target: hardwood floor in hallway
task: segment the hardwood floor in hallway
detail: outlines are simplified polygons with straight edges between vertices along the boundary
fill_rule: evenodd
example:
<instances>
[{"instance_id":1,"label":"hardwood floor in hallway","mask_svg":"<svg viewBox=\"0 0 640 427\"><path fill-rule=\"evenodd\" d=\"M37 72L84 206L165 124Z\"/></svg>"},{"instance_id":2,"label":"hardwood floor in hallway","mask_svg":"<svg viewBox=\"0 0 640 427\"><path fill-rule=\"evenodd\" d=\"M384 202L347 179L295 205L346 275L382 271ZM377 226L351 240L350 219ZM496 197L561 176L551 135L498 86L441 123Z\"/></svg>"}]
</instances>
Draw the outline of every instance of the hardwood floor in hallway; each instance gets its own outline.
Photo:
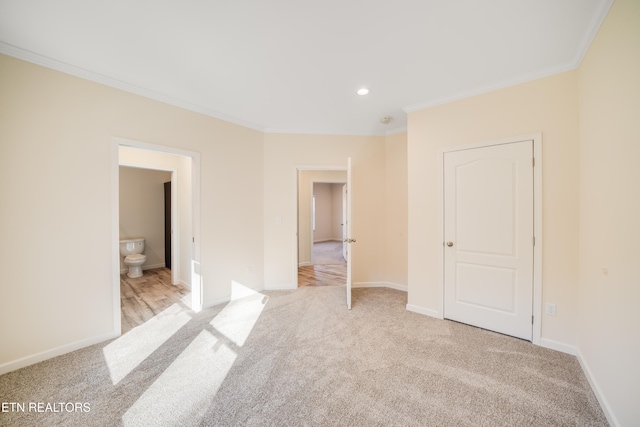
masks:
<instances>
[{"instance_id":1,"label":"hardwood floor in hallway","mask_svg":"<svg viewBox=\"0 0 640 427\"><path fill-rule=\"evenodd\" d=\"M188 307L190 306L190 291L182 285L171 285L171 270L167 268L155 269L145 270L143 276L138 278L130 278L124 273L120 277L121 311L121 329L123 334L144 323L175 303L181 303Z\"/></svg>"},{"instance_id":2,"label":"hardwood floor in hallway","mask_svg":"<svg viewBox=\"0 0 640 427\"><path fill-rule=\"evenodd\" d=\"M299 267L298 272L298 286L342 286L346 285L346 281L347 265L346 264L318 265Z\"/></svg>"}]
</instances>

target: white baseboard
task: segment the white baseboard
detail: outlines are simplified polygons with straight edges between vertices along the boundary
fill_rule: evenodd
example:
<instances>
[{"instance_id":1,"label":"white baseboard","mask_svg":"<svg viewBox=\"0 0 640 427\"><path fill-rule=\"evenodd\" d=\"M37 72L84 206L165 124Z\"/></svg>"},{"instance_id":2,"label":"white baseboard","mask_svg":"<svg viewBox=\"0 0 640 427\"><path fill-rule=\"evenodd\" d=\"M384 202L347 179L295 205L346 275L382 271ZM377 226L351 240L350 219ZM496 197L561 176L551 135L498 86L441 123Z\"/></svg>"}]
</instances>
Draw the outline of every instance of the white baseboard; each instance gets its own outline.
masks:
<instances>
[{"instance_id":1,"label":"white baseboard","mask_svg":"<svg viewBox=\"0 0 640 427\"><path fill-rule=\"evenodd\" d=\"M0 365L0 375L28 366L77 350L112 339L116 338L120 336L120 332L111 332L106 334L78 341L38 353L7 362Z\"/></svg>"},{"instance_id":2,"label":"white baseboard","mask_svg":"<svg viewBox=\"0 0 640 427\"><path fill-rule=\"evenodd\" d=\"M352 282L352 288L368 288L381 287L385 287L402 291L407 292L408 289L406 285L402 285L388 282Z\"/></svg>"},{"instance_id":3,"label":"white baseboard","mask_svg":"<svg viewBox=\"0 0 640 427\"><path fill-rule=\"evenodd\" d=\"M298 264L298 267L302 267L314 265L310 262L302 262Z\"/></svg>"},{"instance_id":4,"label":"white baseboard","mask_svg":"<svg viewBox=\"0 0 640 427\"><path fill-rule=\"evenodd\" d=\"M167 264L163 263L159 263L161 264L145 265L142 268L143 271L146 270L154 269L159 268L165 268Z\"/></svg>"},{"instance_id":5,"label":"white baseboard","mask_svg":"<svg viewBox=\"0 0 640 427\"><path fill-rule=\"evenodd\" d=\"M340 242L344 241L340 238L326 238L328 239L324 239L314 240L313 244L314 243L319 243L331 241L336 242Z\"/></svg>"},{"instance_id":6,"label":"white baseboard","mask_svg":"<svg viewBox=\"0 0 640 427\"><path fill-rule=\"evenodd\" d=\"M539 344L540 346L565 353L575 356L578 354L578 349L574 346L553 340L545 338L541 338Z\"/></svg>"},{"instance_id":7,"label":"white baseboard","mask_svg":"<svg viewBox=\"0 0 640 427\"><path fill-rule=\"evenodd\" d=\"M442 315L439 311L425 308L423 307L407 304L406 307L407 310L416 313L425 315L439 319L443 319Z\"/></svg>"},{"instance_id":8,"label":"white baseboard","mask_svg":"<svg viewBox=\"0 0 640 427\"><path fill-rule=\"evenodd\" d=\"M611 408L609 403L602 392L600 387L582 354L578 348L576 348L576 356L587 379L607 419L610 426L613 427L619 427L620 425Z\"/></svg>"},{"instance_id":9,"label":"white baseboard","mask_svg":"<svg viewBox=\"0 0 640 427\"><path fill-rule=\"evenodd\" d=\"M621 426L614 415L608 402L604 396L594 376L578 347L546 338L541 338L539 345L542 347L562 352L576 357L580 364L581 368L585 375L607 419L610 426L615 427Z\"/></svg>"},{"instance_id":10,"label":"white baseboard","mask_svg":"<svg viewBox=\"0 0 640 427\"><path fill-rule=\"evenodd\" d=\"M159 268L164 268L166 265L163 263L161 264L146 265L142 266L142 271ZM120 274L124 274L128 272L128 268L125 268L120 270Z\"/></svg>"},{"instance_id":11,"label":"white baseboard","mask_svg":"<svg viewBox=\"0 0 640 427\"><path fill-rule=\"evenodd\" d=\"M186 288L190 290L191 290L191 285L188 283L182 280L181 279L179 283Z\"/></svg>"}]
</instances>

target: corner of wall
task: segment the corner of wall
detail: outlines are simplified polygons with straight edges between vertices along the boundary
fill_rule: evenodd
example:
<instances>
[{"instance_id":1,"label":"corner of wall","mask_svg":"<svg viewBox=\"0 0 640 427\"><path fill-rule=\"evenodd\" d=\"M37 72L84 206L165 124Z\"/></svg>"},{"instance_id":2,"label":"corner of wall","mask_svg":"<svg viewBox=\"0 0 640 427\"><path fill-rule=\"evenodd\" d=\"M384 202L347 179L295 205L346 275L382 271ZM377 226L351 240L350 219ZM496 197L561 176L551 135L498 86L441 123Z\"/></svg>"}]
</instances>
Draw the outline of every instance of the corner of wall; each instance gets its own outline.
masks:
<instances>
[{"instance_id":1,"label":"corner of wall","mask_svg":"<svg viewBox=\"0 0 640 427\"><path fill-rule=\"evenodd\" d=\"M598 382L587 362L578 348L576 348L575 356L576 356L593 392L597 399L611 427L621 426L615 415Z\"/></svg>"}]
</instances>

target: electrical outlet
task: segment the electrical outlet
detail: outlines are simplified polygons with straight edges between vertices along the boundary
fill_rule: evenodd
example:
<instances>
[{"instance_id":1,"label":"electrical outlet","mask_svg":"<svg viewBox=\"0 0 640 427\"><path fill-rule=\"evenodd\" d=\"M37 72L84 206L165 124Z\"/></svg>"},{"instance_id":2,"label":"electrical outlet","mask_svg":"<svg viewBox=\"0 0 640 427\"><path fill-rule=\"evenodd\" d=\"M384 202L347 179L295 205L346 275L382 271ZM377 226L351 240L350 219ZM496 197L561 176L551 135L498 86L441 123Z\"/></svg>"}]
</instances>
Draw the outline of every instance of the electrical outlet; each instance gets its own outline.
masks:
<instances>
[{"instance_id":1,"label":"electrical outlet","mask_svg":"<svg viewBox=\"0 0 640 427\"><path fill-rule=\"evenodd\" d=\"M546 314L552 316L556 316L556 304L551 303L547 303L546 306Z\"/></svg>"}]
</instances>

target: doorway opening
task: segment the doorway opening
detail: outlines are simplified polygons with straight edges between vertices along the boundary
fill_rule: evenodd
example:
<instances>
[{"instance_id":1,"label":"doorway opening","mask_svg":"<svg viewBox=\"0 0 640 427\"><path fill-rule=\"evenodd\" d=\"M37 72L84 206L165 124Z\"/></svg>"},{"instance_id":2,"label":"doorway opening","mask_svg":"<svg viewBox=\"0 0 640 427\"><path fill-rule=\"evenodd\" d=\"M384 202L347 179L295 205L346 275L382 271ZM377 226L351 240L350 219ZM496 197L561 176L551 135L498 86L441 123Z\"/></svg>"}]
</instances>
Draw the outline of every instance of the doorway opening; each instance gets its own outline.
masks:
<instances>
[{"instance_id":1,"label":"doorway opening","mask_svg":"<svg viewBox=\"0 0 640 427\"><path fill-rule=\"evenodd\" d=\"M346 181L332 182L313 180L312 184L311 227L309 233L311 237L310 264L315 265L346 265L348 245L343 241L346 237Z\"/></svg>"},{"instance_id":2,"label":"doorway opening","mask_svg":"<svg viewBox=\"0 0 640 427\"><path fill-rule=\"evenodd\" d=\"M160 269L151 270L148 277L152 280L157 279L170 286L166 292L174 292L170 288L174 286L185 288L190 291L190 295L184 302L195 311L200 311L202 306L202 282L200 277L199 212L199 166L200 162L199 153L120 138L114 137L112 149L112 236L113 278L113 327L115 332L121 333L124 329L121 318L121 290L120 286L121 260L119 244L121 238L132 237L121 235L141 228L122 229L120 214L120 168L124 167L132 171L145 171L151 174L159 173L158 181L170 175L170 236L171 244L167 247L171 262L171 269L166 269L165 265L149 265ZM151 248L149 255L154 256L153 252L164 252L164 227L156 233L163 235L162 241L153 243L155 249ZM165 210L162 206L157 214L164 221ZM163 181L159 186L160 197L164 198ZM161 239L156 236L155 240Z\"/></svg>"},{"instance_id":3,"label":"doorway opening","mask_svg":"<svg viewBox=\"0 0 640 427\"><path fill-rule=\"evenodd\" d=\"M190 307L190 294L186 276L181 281L180 264L180 222L176 191L171 192L171 188L179 188L178 175L180 159L168 155L158 159L150 158L146 152L128 147L120 147L119 188L119 236L121 240L144 239L143 264L136 269L143 271L131 274L131 269L124 261L124 256L120 257L121 334L143 324L176 303ZM176 259L175 265L171 265L172 258ZM176 238L172 240L174 229Z\"/></svg>"},{"instance_id":4,"label":"doorway opening","mask_svg":"<svg viewBox=\"0 0 640 427\"><path fill-rule=\"evenodd\" d=\"M294 278L296 287L314 284L325 284L341 285L346 282L346 269L344 275L340 271L322 272L316 273L313 262L314 236L316 232L314 225L323 229L318 231L323 238L329 240L328 236L335 234L332 223L332 216L327 210L328 204L321 200L326 199L331 202L331 196L326 194L315 199L314 207L314 186L324 184L346 183L347 177L347 168L326 166L328 167L302 167L296 168L296 230L295 271ZM320 212L315 212L315 208L320 208ZM323 215L323 210L330 215ZM329 190L327 186L322 190ZM319 217L313 214L320 213ZM344 281L341 276L345 276Z\"/></svg>"},{"instance_id":5,"label":"doorway opening","mask_svg":"<svg viewBox=\"0 0 640 427\"><path fill-rule=\"evenodd\" d=\"M180 223L177 200L178 176L178 167L169 170L151 160L151 164L136 165L134 161L121 161L119 169L119 234L120 240L126 239L145 238L145 262L142 266L143 271L158 268L165 267L171 270L170 284L176 285L180 283ZM120 268L121 274L127 270L127 266L121 263ZM176 259L175 265L171 268L171 259ZM130 153L123 153L125 158L130 159ZM141 151L140 156L147 156ZM171 237L175 232L175 240Z\"/></svg>"},{"instance_id":6,"label":"doorway opening","mask_svg":"<svg viewBox=\"0 0 640 427\"><path fill-rule=\"evenodd\" d=\"M332 265L325 266L313 264L312 259L314 238L313 195L313 189L314 183L344 183L344 200L339 204L347 210L340 223L344 230L342 234L347 236L341 240L348 245L355 242L351 235L352 200L351 187L351 158L347 158L347 167L325 167L321 166L305 167L296 167L294 178L296 207L295 216L294 275L294 287L313 285L345 285L346 291L346 307L351 310L351 250L345 250L346 266ZM324 268L331 269L337 267L339 271L318 271Z\"/></svg>"}]
</instances>

